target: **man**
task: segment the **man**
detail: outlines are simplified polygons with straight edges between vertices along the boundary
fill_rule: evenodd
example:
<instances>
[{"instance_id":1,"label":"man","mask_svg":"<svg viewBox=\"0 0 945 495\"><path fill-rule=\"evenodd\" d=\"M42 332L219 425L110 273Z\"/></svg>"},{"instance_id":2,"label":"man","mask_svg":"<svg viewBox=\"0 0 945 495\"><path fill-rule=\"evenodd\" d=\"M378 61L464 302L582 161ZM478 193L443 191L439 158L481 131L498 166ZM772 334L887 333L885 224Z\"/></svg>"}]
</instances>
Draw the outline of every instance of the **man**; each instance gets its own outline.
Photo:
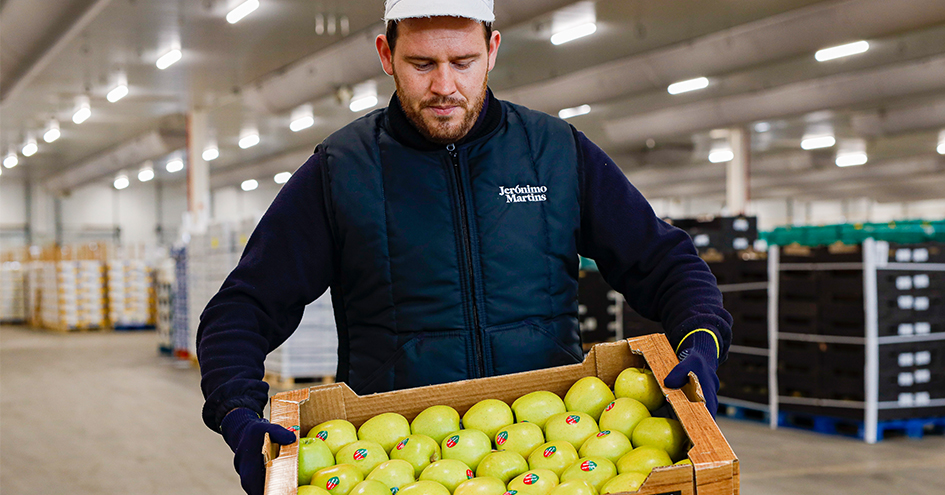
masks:
<instances>
[{"instance_id":1,"label":"man","mask_svg":"<svg viewBox=\"0 0 945 495\"><path fill-rule=\"evenodd\" d=\"M205 403L203 418L209 427L221 432L236 456L235 464L247 493L261 493L264 474L260 452L264 433L280 445L295 442L295 434L260 418L269 390L262 380L265 355L283 342L297 326L305 306L330 287L340 340L337 378L363 394L577 363L583 359L577 317L578 253L596 260L604 277L640 314L661 321L682 360L665 382L679 388L694 371L703 385L710 411L715 413L716 367L729 349L731 318L722 307L715 281L685 233L660 221L615 164L600 149L564 121L496 99L486 85L502 38L492 28L492 0L387 0L388 33L377 37L376 46L384 71L395 78L397 90L388 107L366 115L327 138L284 187L252 235L239 264L204 311L197 337Z\"/></svg>"}]
</instances>

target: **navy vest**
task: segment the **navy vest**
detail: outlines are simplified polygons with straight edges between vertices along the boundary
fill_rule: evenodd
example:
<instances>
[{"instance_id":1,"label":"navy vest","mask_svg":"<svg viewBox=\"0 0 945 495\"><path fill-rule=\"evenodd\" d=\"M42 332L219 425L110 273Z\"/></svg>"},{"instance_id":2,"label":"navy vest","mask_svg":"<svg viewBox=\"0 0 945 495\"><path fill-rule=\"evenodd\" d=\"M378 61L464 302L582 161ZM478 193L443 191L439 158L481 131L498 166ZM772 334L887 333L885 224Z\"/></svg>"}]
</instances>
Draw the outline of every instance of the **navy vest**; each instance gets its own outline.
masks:
<instances>
[{"instance_id":1,"label":"navy vest","mask_svg":"<svg viewBox=\"0 0 945 495\"><path fill-rule=\"evenodd\" d=\"M327 202L338 255L332 293L339 340L338 377L360 394L366 394L576 363L583 359L577 316L578 239L580 223L580 192L577 142L570 126L562 120L502 101L502 121L492 132L473 141L425 152L402 145L388 132L387 108L372 112L333 134L319 148L326 166Z\"/></svg>"}]
</instances>

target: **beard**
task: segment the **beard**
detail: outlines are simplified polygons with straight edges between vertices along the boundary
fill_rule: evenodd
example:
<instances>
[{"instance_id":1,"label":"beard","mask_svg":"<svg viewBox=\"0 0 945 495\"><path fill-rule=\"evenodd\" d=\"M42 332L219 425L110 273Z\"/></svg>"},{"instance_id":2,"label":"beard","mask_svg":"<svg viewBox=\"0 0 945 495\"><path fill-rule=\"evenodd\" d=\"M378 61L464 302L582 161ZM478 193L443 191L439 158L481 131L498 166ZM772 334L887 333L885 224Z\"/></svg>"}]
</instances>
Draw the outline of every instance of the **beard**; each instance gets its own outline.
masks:
<instances>
[{"instance_id":1,"label":"beard","mask_svg":"<svg viewBox=\"0 0 945 495\"><path fill-rule=\"evenodd\" d=\"M441 96L418 100L411 98L403 92L400 82L395 71L393 75L396 86L396 93L407 118L426 139L437 144L450 144L463 138L473 127L481 112L487 91L488 73L476 98L471 101L463 97ZM422 112L426 108L435 106L454 106L463 112L458 121L456 115L440 116Z\"/></svg>"}]
</instances>

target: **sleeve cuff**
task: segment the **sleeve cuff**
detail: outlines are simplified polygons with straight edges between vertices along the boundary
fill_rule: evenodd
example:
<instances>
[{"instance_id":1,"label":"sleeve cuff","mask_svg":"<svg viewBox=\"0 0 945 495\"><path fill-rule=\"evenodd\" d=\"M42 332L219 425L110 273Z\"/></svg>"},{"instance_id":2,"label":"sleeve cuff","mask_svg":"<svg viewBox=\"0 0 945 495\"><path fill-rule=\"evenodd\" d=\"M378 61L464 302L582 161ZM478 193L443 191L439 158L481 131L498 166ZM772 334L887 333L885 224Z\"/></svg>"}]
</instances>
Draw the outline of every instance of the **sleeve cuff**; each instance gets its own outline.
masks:
<instances>
[{"instance_id":1,"label":"sleeve cuff","mask_svg":"<svg viewBox=\"0 0 945 495\"><path fill-rule=\"evenodd\" d=\"M707 354L711 354L713 350L717 360L721 357L721 348L718 337L715 333L708 329L700 328L689 332L681 339L679 344L675 350L678 355L682 350L691 348L703 351Z\"/></svg>"}]
</instances>

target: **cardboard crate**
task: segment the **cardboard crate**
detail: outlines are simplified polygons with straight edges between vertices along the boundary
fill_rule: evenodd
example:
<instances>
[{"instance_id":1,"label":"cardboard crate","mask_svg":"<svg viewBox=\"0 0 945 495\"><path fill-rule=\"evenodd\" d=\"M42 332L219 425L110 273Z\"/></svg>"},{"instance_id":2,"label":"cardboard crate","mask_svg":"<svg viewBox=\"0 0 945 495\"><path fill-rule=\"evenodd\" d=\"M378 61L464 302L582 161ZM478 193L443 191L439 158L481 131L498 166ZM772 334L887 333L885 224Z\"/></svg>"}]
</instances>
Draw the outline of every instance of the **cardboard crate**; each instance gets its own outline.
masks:
<instances>
[{"instance_id":1,"label":"cardboard crate","mask_svg":"<svg viewBox=\"0 0 945 495\"><path fill-rule=\"evenodd\" d=\"M650 367L660 383L678 361L664 334L654 334L618 342L593 346L583 363L522 373L360 396L342 383L312 387L278 394L270 399L271 421L294 430L300 436L319 423L334 419L346 419L357 427L373 416L386 412L400 413L410 420L427 407L440 404L452 405L461 415L478 401L489 398L498 399L510 404L518 397L537 390L548 390L563 397L573 383L584 376L597 376L612 386L621 371L629 367ZM694 379L682 390L663 388L663 392L694 445L688 454L693 465L670 466L654 469L637 493L643 495L714 495L739 493L739 466L737 458L706 408L697 383ZM266 495L288 495L297 493L298 459L298 442L281 447L271 444L267 435L263 450L266 462Z\"/></svg>"}]
</instances>

